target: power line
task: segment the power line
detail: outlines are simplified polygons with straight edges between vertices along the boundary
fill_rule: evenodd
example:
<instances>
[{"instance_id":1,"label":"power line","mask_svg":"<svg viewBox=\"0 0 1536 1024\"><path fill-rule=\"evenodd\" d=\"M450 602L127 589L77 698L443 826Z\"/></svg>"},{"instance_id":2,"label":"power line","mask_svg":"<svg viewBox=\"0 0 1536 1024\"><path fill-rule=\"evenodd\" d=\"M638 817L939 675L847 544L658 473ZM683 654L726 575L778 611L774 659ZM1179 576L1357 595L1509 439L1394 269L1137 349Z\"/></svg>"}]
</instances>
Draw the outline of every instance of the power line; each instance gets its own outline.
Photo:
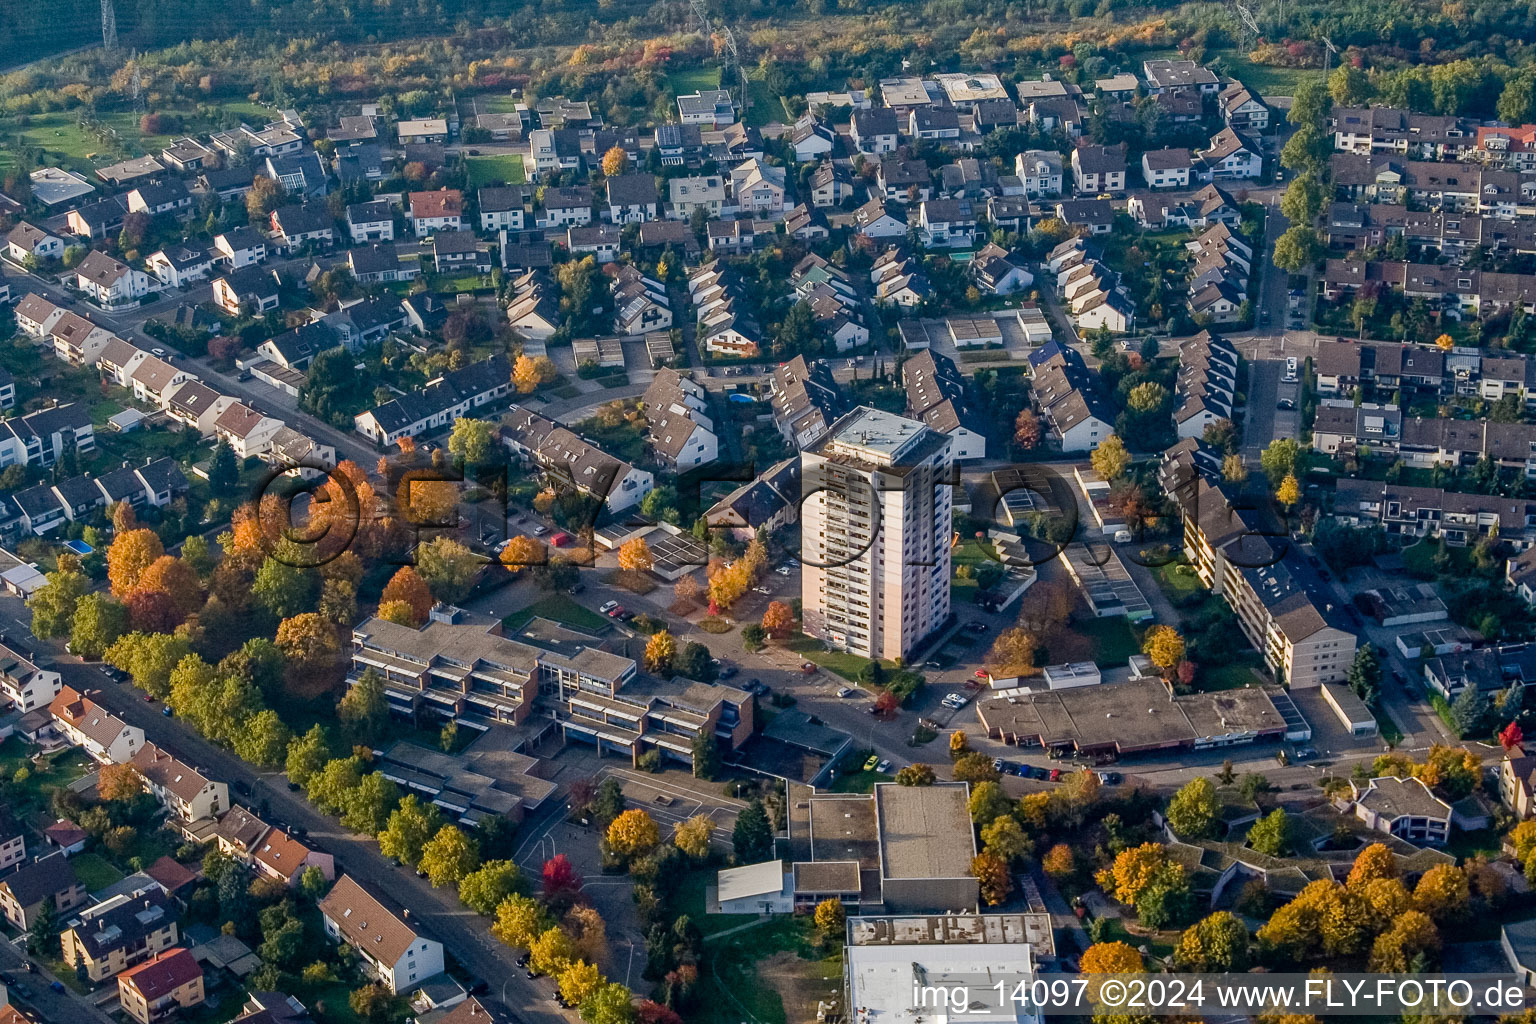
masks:
<instances>
[{"instance_id":1,"label":"power line","mask_svg":"<svg viewBox=\"0 0 1536 1024\"><path fill-rule=\"evenodd\" d=\"M101 12L103 47L109 54L118 48L118 39L114 0L101 0Z\"/></svg>"}]
</instances>

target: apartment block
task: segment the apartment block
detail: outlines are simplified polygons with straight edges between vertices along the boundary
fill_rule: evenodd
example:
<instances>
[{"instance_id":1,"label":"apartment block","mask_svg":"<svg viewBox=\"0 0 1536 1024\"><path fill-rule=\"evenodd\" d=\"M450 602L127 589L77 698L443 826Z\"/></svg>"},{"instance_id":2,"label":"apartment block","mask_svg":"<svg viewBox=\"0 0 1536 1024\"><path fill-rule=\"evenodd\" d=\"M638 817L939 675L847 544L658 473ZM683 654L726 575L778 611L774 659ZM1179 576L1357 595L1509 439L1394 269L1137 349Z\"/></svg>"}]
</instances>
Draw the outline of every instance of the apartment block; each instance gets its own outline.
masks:
<instances>
[{"instance_id":1,"label":"apartment block","mask_svg":"<svg viewBox=\"0 0 1536 1024\"><path fill-rule=\"evenodd\" d=\"M824 439L802 452L802 476L807 497L801 511L803 561L802 592L805 632L849 652L870 658L903 659L950 616L951 479L954 471L953 439L913 420L864 405L837 419Z\"/></svg>"}]
</instances>

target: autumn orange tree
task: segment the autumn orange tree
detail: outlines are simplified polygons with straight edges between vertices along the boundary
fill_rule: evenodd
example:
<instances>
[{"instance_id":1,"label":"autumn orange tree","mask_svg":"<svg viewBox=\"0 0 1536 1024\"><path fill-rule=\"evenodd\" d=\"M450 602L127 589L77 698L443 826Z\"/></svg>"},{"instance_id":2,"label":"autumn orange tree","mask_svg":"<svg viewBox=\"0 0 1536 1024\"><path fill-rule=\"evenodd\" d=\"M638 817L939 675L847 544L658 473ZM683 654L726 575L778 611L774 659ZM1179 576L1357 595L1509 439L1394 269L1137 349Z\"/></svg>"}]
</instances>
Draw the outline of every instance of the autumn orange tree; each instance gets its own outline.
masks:
<instances>
[{"instance_id":1,"label":"autumn orange tree","mask_svg":"<svg viewBox=\"0 0 1536 1024\"><path fill-rule=\"evenodd\" d=\"M182 619L198 610L205 604L201 583L195 571L181 559L168 555L162 555L149 565L140 576L135 589L143 591L159 591L166 594Z\"/></svg>"},{"instance_id":2,"label":"autumn orange tree","mask_svg":"<svg viewBox=\"0 0 1536 1024\"><path fill-rule=\"evenodd\" d=\"M530 537L519 535L510 539L501 552L500 561L514 572L520 571L523 567L542 565L548 562L548 547L542 542Z\"/></svg>"},{"instance_id":3,"label":"autumn orange tree","mask_svg":"<svg viewBox=\"0 0 1536 1024\"><path fill-rule=\"evenodd\" d=\"M628 154L621 146L613 146L606 151L602 158L601 166L604 177L612 177L622 174L628 166Z\"/></svg>"},{"instance_id":4,"label":"autumn orange tree","mask_svg":"<svg viewBox=\"0 0 1536 1024\"><path fill-rule=\"evenodd\" d=\"M531 357L519 354L514 364L512 374L512 384L519 393L528 394L541 385L553 381L558 374L555 364L547 356Z\"/></svg>"},{"instance_id":5,"label":"autumn orange tree","mask_svg":"<svg viewBox=\"0 0 1536 1024\"><path fill-rule=\"evenodd\" d=\"M108 577L114 596L124 597L135 590L142 576L151 565L164 554L163 544L152 529L138 528L116 536L108 548L107 555Z\"/></svg>"},{"instance_id":6,"label":"autumn orange tree","mask_svg":"<svg viewBox=\"0 0 1536 1024\"><path fill-rule=\"evenodd\" d=\"M97 790L99 795L103 800L111 801L132 799L144 791L142 778L131 764L109 764L99 769Z\"/></svg>"},{"instance_id":7,"label":"autumn orange tree","mask_svg":"<svg viewBox=\"0 0 1536 1024\"><path fill-rule=\"evenodd\" d=\"M646 644L644 658L648 671L659 674L670 670L677 656L678 648L676 640L668 630L661 630L651 635Z\"/></svg>"},{"instance_id":8,"label":"autumn orange tree","mask_svg":"<svg viewBox=\"0 0 1536 1024\"><path fill-rule=\"evenodd\" d=\"M984 850L973 857L970 868L971 874L978 879L981 898L990 905L1002 904L1012 890L1011 878L1006 861L995 853Z\"/></svg>"},{"instance_id":9,"label":"autumn orange tree","mask_svg":"<svg viewBox=\"0 0 1536 1024\"><path fill-rule=\"evenodd\" d=\"M383 590L381 597L381 610L384 605L399 602L405 604L410 610L412 624L418 625L425 622L434 603L430 590L427 584L411 566L404 566L395 573Z\"/></svg>"},{"instance_id":10,"label":"autumn orange tree","mask_svg":"<svg viewBox=\"0 0 1536 1024\"><path fill-rule=\"evenodd\" d=\"M306 612L283 620L276 631L275 644L287 658L291 677L297 680L313 682L319 680L339 666L340 644L335 628L316 612Z\"/></svg>"},{"instance_id":11,"label":"autumn orange tree","mask_svg":"<svg viewBox=\"0 0 1536 1024\"><path fill-rule=\"evenodd\" d=\"M787 603L779 601L772 601L765 610L761 622L763 629L776 639L784 638L792 631L794 624L794 616L792 608Z\"/></svg>"},{"instance_id":12,"label":"autumn orange tree","mask_svg":"<svg viewBox=\"0 0 1536 1024\"><path fill-rule=\"evenodd\" d=\"M621 545L618 554L618 562L621 569L632 572L642 572L651 570L654 565L654 557L648 544L642 536L628 541Z\"/></svg>"},{"instance_id":13,"label":"autumn orange tree","mask_svg":"<svg viewBox=\"0 0 1536 1024\"><path fill-rule=\"evenodd\" d=\"M1184 639L1173 627L1165 625L1157 625L1149 629L1144 639L1143 650L1157 668L1166 673L1176 666L1183 657L1185 649Z\"/></svg>"},{"instance_id":14,"label":"autumn orange tree","mask_svg":"<svg viewBox=\"0 0 1536 1024\"><path fill-rule=\"evenodd\" d=\"M609 847L618 854L628 857L644 855L657 846L660 841L659 827L644 809L632 808L621 813L610 823L606 836Z\"/></svg>"}]
</instances>

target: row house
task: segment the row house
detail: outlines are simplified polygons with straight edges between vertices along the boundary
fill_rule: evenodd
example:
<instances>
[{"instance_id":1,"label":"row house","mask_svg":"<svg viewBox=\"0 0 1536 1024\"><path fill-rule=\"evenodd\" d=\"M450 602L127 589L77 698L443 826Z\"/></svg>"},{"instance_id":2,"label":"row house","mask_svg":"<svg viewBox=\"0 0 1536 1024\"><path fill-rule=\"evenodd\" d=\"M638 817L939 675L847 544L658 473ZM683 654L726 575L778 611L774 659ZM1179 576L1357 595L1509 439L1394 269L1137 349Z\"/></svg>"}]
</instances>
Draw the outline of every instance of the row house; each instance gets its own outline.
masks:
<instances>
[{"instance_id":1,"label":"row house","mask_svg":"<svg viewBox=\"0 0 1536 1024\"><path fill-rule=\"evenodd\" d=\"M654 475L608 454L562 426L514 403L510 408L500 435L504 445L525 462L542 470L552 484L568 487L602 501L610 512L619 512L640 502L654 487Z\"/></svg>"},{"instance_id":2,"label":"row house","mask_svg":"<svg viewBox=\"0 0 1536 1024\"><path fill-rule=\"evenodd\" d=\"M642 406L647 420L649 445L658 458L679 474L718 459L719 445L709 408L707 391L689 376L685 376L672 369L664 367L658 371L642 397Z\"/></svg>"},{"instance_id":3,"label":"row house","mask_svg":"<svg viewBox=\"0 0 1536 1024\"><path fill-rule=\"evenodd\" d=\"M615 330L622 335L634 337L656 331L669 330L674 322L667 288L662 283L646 277L634 266L610 264L603 268L611 279L610 290L613 300Z\"/></svg>"},{"instance_id":4,"label":"row house","mask_svg":"<svg viewBox=\"0 0 1536 1024\"><path fill-rule=\"evenodd\" d=\"M1224 224L1216 224L1185 245L1194 258L1188 289L1191 315L1204 317L1210 322L1221 323L1232 322L1241 318L1241 306L1248 300L1248 284L1254 256L1251 246L1239 235Z\"/></svg>"},{"instance_id":5,"label":"row house","mask_svg":"<svg viewBox=\"0 0 1536 1024\"><path fill-rule=\"evenodd\" d=\"M1313 448L1322 453L1332 455L1361 453L1366 450L1392 453L1397 451L1402 441L1402 413L1398 408L1371 403L1356 405L1350 401L1335 399L1323 399L1316 411L1313 432Z\"/></svg>"},{"instance_id":6,"label":"row house","mask_svg":"<svg viewBox=\"0 0 1536 1024\"><path fill-rule=\"evenodd\" d=\"M1502 219L1471 212L1412 209L1402 204L1337 202L1330 205L1325 224L1329 246L1362 250L1378 248L1401 236L1409 245L1436 250L1451 258L1462 258L1480 246L1497 252L1536 253L1536 221Z\"/></svg>"},{"instance_id":7,"label":"row house","mask_svg":"<svg viewBox=\"0 0 1536 1024\"><path fill-rule=\"evenodd\" d=\"M1270 111L1260 98L1239 82L1234 81L1222 88L1218 95L1217 102L1227 126L1240 132L1259 134L1267 130L1270 122Z\"/></svg>"},{"instance_id":8,"label":"row house","mask_svg":"<svg viewBox=\"0 0 1536 1024\"><path fill-rule=\"evenodd\" d=\"M931 429L952 439L952 457L958 462L986 458L986 426L971 402L968 388L954 361L930 348L919 352L902 363L901 374L906 396L905 414L908 418L922 422Z\"/></svg>"},{"instance_id":9,"label":"row house","mask_svg":"<svg viewBox=\"0 0 1536 1024\"><path fill-rule=\"evenodd\" d=\"M1320 339L1312 362L1318 391L1324 395L1346 393L1361 384L1386 389L1409 387L1437 393L1447 389L1453 380L1476 380L1481 360L1461 353L1447 353L1433 346ZM1504 367L1495 365L1494 370L1496 377L1504 373ZM1526 373L1522 367L1519 372L1522 389ZM1453 371L1449 364L1453 361L1458 365ZM1496 400L1500 395L1489 396Z\"/></svg>"},{"instance_id":10,"label":"row house","mask_svg":"<svg viewBox=\"0 0 1536 1024\"><path fill-rule=\"evenodd\" d=\"M1497 169L1479 163L1423 161L1335 152L1330 159L1330 171L1334 187L1347 197L1396 204L1412 203L1420 207L1466 213L1479 213L1504 219L1536 216L1536 173Z\"/></svg>"},{"instance_id":11,"label":"row house","mask_svg":"<svg viewBox=\"0 0 1536 1024\"><path fill-rule=\"evenodd\" d=\"M1380 152L1431 159L1454 158L1477 143L1475 135L1459 118L1440 115L1421 114L1390 107L1351 107L1335 106L1331 112L1328 124L1333 133L1335 148L1339 151L1369 156Z\"/></svg>"},{"instance_id":12,"label":"row house","mask_svg":"<svg viewBox=\"0 0 1536 1024\"><path fill-rule=\"evenodd\" d=\"M1241 222L1241 211L1235 199L1221 187L1214 184L1208 184L1191 193L1177 195L1141 192L1133 193L1127 198L1126 213L1142 227L1154 230L1176 227L1203 229L1221 223L1235 229Z\"/></svg>"},{"instance_id":13,"label":"row house","mask_svg":"<svg viewBox=\"0 0 1536 1024\"><path fill-rule=\"evenodd\" d=\"M511 388L511 365L503 353L487 359L450 371L419 388L355 417L354 429L380 446L393 444L402 437L412 436L449 425L455 420L506 396Z\"/></svg>"},{"instance_id":14,"label":"row house","mask_svg":"<svg viewBox=\"0 0 1536 1024\"><path fill-rule=\"evenodd\" d=\"M278 208L269 215L269 227L274 241L291 254L303 245L328 246L335 242L335 231L334 222L324 204L290 204Z\"/></svg>"},{"instance_id":15,"label":"row house","mask_svg":"<svg viewBox=\"0 0 1536 1024\"><path fill-rule=\"evenodd\" d=\"M28 932L43 913L45 904L52 904L53 913L62 916L89 901L89 894L77 877L68 857L62 853L55 853L23 866L0 879L0 914L19 932Z\"/></svg>"},{"instance_id":16,"label":"row house","mask_svg":"<svg viewBox=\"0 0 1536 1024\"><path fill-rule=\"evenodd\" d=\"M1077 352L1052 341L1030 351L1027 357L1032 372L1031 395L1034 406L1045 422L1063 452L1092 451L1113 433L1114 413L1105 395L1098 375L1090 372Z\"/></svg>"},{"instance_id":17,"label":"row house","mask_svg":"<svg viewBox=\"0 0 1536 1024\"><path fill-rule=\"evenodd\" d=\"M1474 156L1493 166L1522 171L1536 169L1536 125L1527 124L1516 127L1497 125L1483 125L1476 128L1475 149Z\"/></svg>"},{"instance_id":18,"label":"row house","mask_svg":"<svg viewBox=\"0 0 1536 1024\"><path fill-rule=\"evenodd\" d=\"M561 319L553 280L541 270L530 270L510 282L510 297L506 313L510 325L519 334L530 341L541 342L553 336L560 326Z\"/></svg>"},{"instance_id":19,"label":"row house","mask_svg":"<svg viewBox=\"0 0 1536 1024\"><path fill-rule=\"evenodd\" d=\"M1448 543L1462 545L1476 542L1481 536L1496 535L1502 540L1522 547L1530 544L1536 524L1536 503L1509 497L1458 493L1430 487L1414 487L1345 477L1337 482L1334 516L1353 525L1380 525L1388 534L1411 538L1444 537Z\"/></svg>"},{"instance_id":20,"label":"row house","mask_svg":"<svg viewBox=\"0 0 1536 1024\"><path fill-rule=\"evenodd\" d=\"M847 409L846 397L827 363L821 360L807 360L802 354L776 367L770 381L771 403L775 425L788 442L798 450L810 448L828 435L831 426Z\"/></svg>"},{"instance_id":21,"label":"row house","mask_svg":"<svg viewBox=\"0 0 1536 1024\"><path fill-rule=\"evenodd\" d=\"M95 451L95 437L88 408L77 403L69 403L0 421L0 467L19 465L53 466L69 447L82 454Z\"/></svg>"},{"instance_id":22,"label":"row house","mask_svg":"<svg viewBox=\"0 0 1536 1024\"><path fill-rule=\"evenodd\" d=\"M1179 344L1179 372L1175 385L1176 404L1173 415L1176 430L1180 438L1201 438L1206 428L1221 421L1233 422L1239 381L1239 357L1234 347L1224 339L1204 332Z\"/></svg>"},{"instance_id":23,"label":"row house","mask_svg":"<svg viewBox=\"0 0 1536 1024\"><path fill-rule=\"evenodd\" d=\"M899 245L887 249L872 265L870 279L875 291L874 298L877 305L911 308L920 306L933 296L933 289L920 260Z\"/></svg>"}]
</instances>

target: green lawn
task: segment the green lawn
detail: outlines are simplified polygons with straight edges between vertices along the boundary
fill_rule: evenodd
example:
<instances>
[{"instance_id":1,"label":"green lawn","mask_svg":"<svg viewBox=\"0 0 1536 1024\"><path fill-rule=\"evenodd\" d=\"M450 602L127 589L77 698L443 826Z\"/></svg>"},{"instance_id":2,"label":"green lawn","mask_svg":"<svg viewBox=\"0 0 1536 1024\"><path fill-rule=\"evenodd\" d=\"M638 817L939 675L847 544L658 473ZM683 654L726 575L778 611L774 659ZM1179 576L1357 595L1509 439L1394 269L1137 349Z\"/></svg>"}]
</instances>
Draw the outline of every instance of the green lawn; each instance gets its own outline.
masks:
<instances>
[{"instance_id":1,"label":"green lawn","mask_svg":"<svg viewBox=\"0 0 1536 1024\"><path fill-rule=\"evenodd\" d=\"M34 812L46 810L51 790L69 785L95 769L95 763L85 754L76 748L68 748L34 762L31 757L33 750L17 737L11 737L0 744L0 777L14 780L19 769L26 768L26 778L12 789L8 798L9 808L18 819Z\"/></svg>"},{"instance_id":2,"label":"green lawn","mask_svg":"<svg viewBox=\"0 0 1536 1024\"><path fill-rule=\"evenodd\" d=\"M507 114L515 112L520 101L515 97L508 94L493 94L478 97L476 101L482 112Z\"/></svg>"},{"instance_id":3,"label":"green lawn","mask_svg":"<svg viewBox=\"0 0 1536 1024\"><path fill-rule=\"evenodd\" d=\"M715 867L687 871L679 885L675 899L678 907L701 932L705 937L757 919L757 915L727 914L708 914L705 909L706 886L716 880L717 874Z\"/></svg>"},{"instance_id":4,"label":"green lawn","mask_svg":"<svg viewBox=\"0 0 1536 1024\"><path fill-rule=\"evenodd\" d=\"M465 161L468 185L473 188L495 183L520 184L526 181L522 157L516 153L507 155L466 157Z\"/></svg>"},{"instance_id":5,"label":"green lawn","mask_svg":"<svg viewBox=\"0 0 1536 1024\"><path fill-rule=\"evenodd\" d=\"M1140 645L1127 619L1121 615L1072 622L1070 632L1088 638L1093 654L1093 660L1101 667L1124 666L1132 655L1140 652Z\"/></svg>"},{"instance_id":6,"label":"green lawn","mask_svg":"<svg viewBox=\"0 0 1536 1024\"><path fill-rule=\"evenodd\" d=\"M667 74L667 85L676 96L687 95L706 89L718 89L720 85L720 69L716 67L703 67L693 69L672 71Z\"/></svg>"},{"instance_id":7,"label":"green lawn","mask_svg":"<svg viewBox=\"0 0 1536 1024\"><path fill-rule=\"evenodd\" d=\"M859 674L868 663L868 659L842 651L830 651L822 649L821 642L810 637L798 636L785 642L786 647L806 659L851 681L857 681ZM882 665L888 670L894 671L901 666L889 661L882 661Z\"/></svg>"},{"instance_id":8,"label":"green lawn","mask_svg":"<svg viewBox=\"0 0 1536 1024\"><path fill-rule=\"evenodd\" d=\"M88 892L95 892L121 880L124 874L98 854L93 852L88 852L75 855L70 861L79 880Z\"/></svg>"},{"instance_id":9,"label":"green lawn","mask_svg":"<svg viewBox=\"0 0 1536 1024\"><path fill-rule=\"evenodd\" d=\"M1310 77L1320 76L1320 69L1314 69L1277 67L1255 64L1239 50L1218 50L1211 55L1225 63L1229 74L1242 81L1244 85L1262 95L1293 95L1298 85Z\"/></svg>"},{"instance_id":10,"label":"green lawn","mask_svg":"<svg viewBox=\"0 0 1536 1024\"><path fill-rule=\"evenodd\" d=\"M1204 586L1194 568L1183 562L1172 562L1154 569L1154 573L1165 592L1174 599L1202 591Z\"/></svg>"},{"instance_id":11,"label":"green lawn","mask_svg":"<svg viewBox=\"0 0 1536 1024\"><path fill-rule=\"evenodd\" d=\"M605 630L610 624L610 620L594 611L579 604L564 594L551 594L524 608L510 614L503 619L503 627L513 632L535 617L540 617L589 631Z\"/></svg>"},{"instance_id":12,"label":"green lawn","mask_svg":"<svg viewBox=\"0 0 1536 1024\"><path fill-rule=\"evenodd\" d=\"M830 956L818 945L810 916L776 916L750 929L708 943L700 972L699 987L688 1019L694 1024L785 1024L787 1016L781 991L763 976L765 963L781 952L794 952L800 960L794 965L793 978L780 977L784 987L797 990L838 980L842 972L841 948L835 944Z\"/></svg>"},{"instance_id":13,"label":"green lawn","mask_svg":"<svg viewBox=\"0 0 1536 1024\"><path fill-rule=\"evenodd\" d=\"M750 125L760 127L775 122L784 122L790 120L779 97L774 95L762 78L753 77L748 79L747 88L751 104L743 119Z\"/></svg>"},{"instance_id":14,"label":"green lawn","mask_svg":"<svg viewBox=\"0 0 1536 1024\"><path fill-rule=\"evenodd\" d=\"M1195 687L1204 692L1210 692L1241 688L1250 683L1257 683L1265 681L1250 665L1243 663L1230 663L1216 666L1202 667L1197 674Z\"/></svg>"}]
</instances>

